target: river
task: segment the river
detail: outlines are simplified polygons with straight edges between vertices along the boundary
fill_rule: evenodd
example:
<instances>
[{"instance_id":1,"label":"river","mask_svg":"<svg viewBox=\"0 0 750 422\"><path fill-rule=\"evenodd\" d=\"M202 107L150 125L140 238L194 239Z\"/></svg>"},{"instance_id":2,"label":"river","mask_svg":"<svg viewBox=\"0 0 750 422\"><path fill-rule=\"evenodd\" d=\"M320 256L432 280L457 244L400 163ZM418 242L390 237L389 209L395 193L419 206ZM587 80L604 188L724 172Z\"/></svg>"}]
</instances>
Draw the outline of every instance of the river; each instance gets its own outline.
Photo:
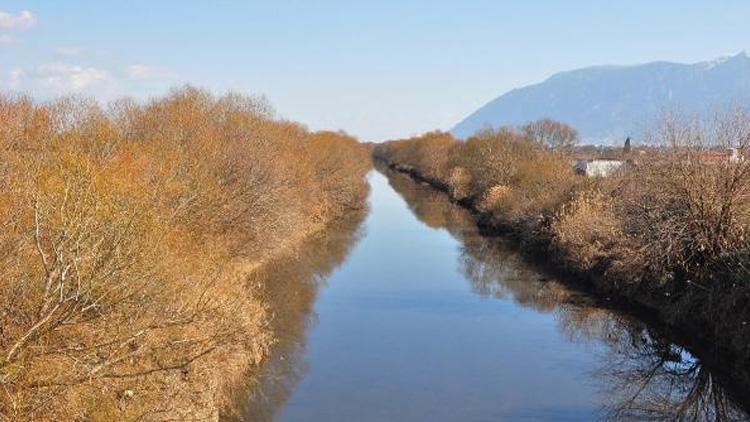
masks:
<instances>
[{"instance_id":1,"label":"river","mask_svg":"<svg viewBox=\"0 0 750 422\"><path fill-rule=\"evenodd\" d=\"M644 321L617 310L530 265L501 239L481 236L467 211L448 202L444 196L399 174L370 173L369 213L347 220L323 238L312 241L293 262L279 262L277 271L270 271L273 299L277 304L274 325L280 340L271 358L255 376L258 381L240 396L242 419L292 421L438 421L664 419L704 420L709 419L746 420L742 395L737 388L725 388L720 373L709 370L698 358Z\"/></svg>"}]
</instances>

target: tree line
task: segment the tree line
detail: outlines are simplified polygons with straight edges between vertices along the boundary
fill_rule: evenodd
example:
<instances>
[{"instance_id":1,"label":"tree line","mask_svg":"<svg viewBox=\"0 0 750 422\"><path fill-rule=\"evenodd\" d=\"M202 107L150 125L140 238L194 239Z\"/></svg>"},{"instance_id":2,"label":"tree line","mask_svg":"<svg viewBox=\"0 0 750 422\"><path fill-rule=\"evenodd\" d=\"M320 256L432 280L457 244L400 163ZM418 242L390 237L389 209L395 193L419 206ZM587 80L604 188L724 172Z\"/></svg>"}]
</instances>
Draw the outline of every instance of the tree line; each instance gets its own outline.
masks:
<instances>
[{"instance_id":1,"label":"tree line","mask_svg":"<svg viewBox=\"0 0 750 422\"><path fill-rule=\"evenodd\" d=\"M717 348L737 356L739 369L746 367L750 335L747 330L750 290L750 140L750 115L742 109L718 112L710 121L685 116L667 115L650 131L643 145L629 153L627 165L611 177L586 177L574 175L573 160L577 137L573 128L547 119L522 126L482 130L463 142L444 132L433 132L412 138L387 142L376 147L374 157L446 191L453 199L475 210L484 224L509 233L519 240L521 248L556 264L559 268L591 280L599 290L635 301L655 309L666 322L694 329L697 336L717 341Z\"/></svg>"},{"instance_id":2,"label":"tree line","mask_svg":"<svg viewBox=\"0 0 750 422\"><path fill-rule=\"evenodd\" d=\"M0 274L0 420L104 420L215 417L230 388L249 368L263 360L274 339L267 326L272 313L247 275L273 256L354 209L363 209L367 188L364 176L370 165L368 148L343 132L311 132L299 124L275 118L273 110L263 98L232 93L218 97L189 85L142 104L125 98L103 106L87 99L65 98L41 105L24 96L0 96Z\"/></svg>"}]
</instances>

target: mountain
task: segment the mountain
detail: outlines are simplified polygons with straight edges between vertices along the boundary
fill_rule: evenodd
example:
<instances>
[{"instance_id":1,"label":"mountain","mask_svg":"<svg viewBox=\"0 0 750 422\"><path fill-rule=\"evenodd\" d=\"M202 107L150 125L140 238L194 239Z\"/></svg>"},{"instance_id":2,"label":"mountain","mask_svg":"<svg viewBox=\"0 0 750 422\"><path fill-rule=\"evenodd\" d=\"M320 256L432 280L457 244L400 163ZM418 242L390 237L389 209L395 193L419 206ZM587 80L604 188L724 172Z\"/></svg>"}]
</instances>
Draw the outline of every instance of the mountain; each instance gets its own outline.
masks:
<instances>
[{"instance_id":1,"label":"mountain","mask_svg":"<svg viewBox=\"0 0 750 422\"><path fill-rule=\"evenodd\" d=\"M598 66L558 73L539 83L510 91L493 100L457 124L451 131L457 137L466 138L478 130L490 126L519 125L531 120L547 117L565 122L577 128L584 143L619 143L627 136L639 137L664 110L708 115L713 108L737 104L750 106L750 59L744 51L736 55L706 62L687 64L656 62L632 66Z\"/></svg>"}]
</instances>

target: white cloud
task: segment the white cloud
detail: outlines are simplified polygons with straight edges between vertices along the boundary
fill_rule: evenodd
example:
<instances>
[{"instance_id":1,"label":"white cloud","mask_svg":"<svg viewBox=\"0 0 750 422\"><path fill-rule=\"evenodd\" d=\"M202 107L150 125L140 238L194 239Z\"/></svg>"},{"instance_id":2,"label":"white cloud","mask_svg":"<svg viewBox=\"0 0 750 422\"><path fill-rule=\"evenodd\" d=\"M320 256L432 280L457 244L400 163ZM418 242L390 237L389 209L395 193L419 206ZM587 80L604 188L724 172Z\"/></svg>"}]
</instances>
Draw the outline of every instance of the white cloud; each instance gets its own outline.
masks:
<instances>
[{"instance_id":1,"label":"white cloud","mask_svg":"<svg viewBox=\"0 0 750 422\"><path fill-rule=\"evenodd\" d=\"M110 89L116 84L116 80L105 70L88 66L73 65L60 62L53 62L34 67L14 67L8 74L5 84L10 88L14 90L28 91L38 95L56 95L79 92L89 89Z\"/></svg>"},{"instance_id":2,"label":"white cloud","mask_svg":"<svg viewBox=\"0 0 750 422\"><path fill-rule=\"evenodd\" d=\"M164 83L172 78L172 74L162 68L141 64L135 64L119 69L93 64L77 64L59 60L39 65L10 67L6 68L4 74L0 74L0 91L6 89L18 92L24 92L39 98L49 98L61 95L74 94L92 95L100 99L111 99L126 94L130 95L153 82Z\"/></svg>"},{"instance_id":3,"label":"white cloud","mask_svg":"<svg viewBox=\"0 0 750 422\"><path fill-rule=\"evenodd\" d=\"M36 19L30 11L24 10L15 15L6 11L0 10L0 28L7 29L27 29L32 27L35 23Z\"/></svg>"},{"instance_id":4,"label":"white cloud","mask_svg":"<svg viewBox=\"0 0 750 422\"><path fill-rule=\"evenodd\" d=\"M140 64L129 65L127 70L128 72L128 76L133 79L141 79L146 78L152 73L152 69L148 66Z\"/></svg>"},{"instance_id":5,"label":"white cloud","mask_svg":"<svg viewBox=\"0 0 750 422\"><path fill-rule=\"evenodd\" d=\"M24 75L24 71L21 67L16 67L10 71L9 78L9 86L14 89L18 88L22 81Z\"/></svg>"},{"instance_id":6,"label":"white cloud","mask_svg":"<svg viewBox=\"0 0 750 422\"><path fill-rule=\"evenodd\" d=\"M167 72L162 69L142 64L134 64L127 67L127 74L130 79L137 80L153 79L161 77L167 76Z\"/></svg>"},{"instance_id":7,"label":"white cloud","mask_svg":"<svg viewBox=\"0 0 750 422\"><path fill-rule=\"evenodd\" d=\"M86 88L104 83L113 81L113 79L107 71L92 67L86 67L56 62L42 65L36 68L34 74L42 85L54 90L64 92L75 91L79 91Z\"/></svg>"},{"instance_id":8,"label":"white cloud","mask_svg":"<svg viewBox=\"0 0 750 422\"><path fill-rule=\"evenodd\" d=\"M55 53L58 55L68 57L73 57L82 55L85 51L85 49L81 47L60 47L55 50Z\"/></svg>"},{"instance_id":9,"label":"white cloud","mask_svg":"<svg viewBox=\"0 0 750 422\"><path fill-rule=\"evenodd\" d=\"M7 34L0 34L0 45L4 45L11 44L16 40L14 38Z\"/></svg>"}]
</instances>

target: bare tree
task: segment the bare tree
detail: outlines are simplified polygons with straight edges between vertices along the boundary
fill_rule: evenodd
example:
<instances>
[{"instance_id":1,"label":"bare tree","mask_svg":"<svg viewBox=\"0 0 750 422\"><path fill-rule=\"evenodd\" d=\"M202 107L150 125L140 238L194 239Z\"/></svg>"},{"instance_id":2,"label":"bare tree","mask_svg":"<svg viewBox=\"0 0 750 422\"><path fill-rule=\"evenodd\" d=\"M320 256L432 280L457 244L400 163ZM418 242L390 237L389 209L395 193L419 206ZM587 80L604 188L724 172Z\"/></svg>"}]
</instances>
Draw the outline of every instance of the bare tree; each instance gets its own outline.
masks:
<instances>
[{"instance_id":1,"label":"bare tree","mask_svg":"<svg viewBox=\"0 0 750 422\"><path fill-rule=\"evenodd\" d=\"M521 127L522 132L529 138L550 149L555 150L567 150L575 146L578 142L578 132L572 127L564 123L547 118L539 120L527 123Z\"/></svg>"},{"instance_id":2,"label":"bare tree","mask_svg":"<svg viewBox=\"0 0 750 422\"><path fill-rule=\"evenodd\" d=\"M0 292L0 420L152 420L157 413L160 419L215 419L231 385L265 357L273 339L268 327L267 304L256 294L259 287L248 283L248 274L343 214L344 210L364 206L365 174L370 167L366 149L351 137L334 133L314 135L297 123L273 120L271 107L261 98L231 94L218 98L203 90L186 87L143 105L123 99L105 111L89 99L65 98L51 104L37 104L26 98L0 98Z\"/></svg>"}]
</instances>

